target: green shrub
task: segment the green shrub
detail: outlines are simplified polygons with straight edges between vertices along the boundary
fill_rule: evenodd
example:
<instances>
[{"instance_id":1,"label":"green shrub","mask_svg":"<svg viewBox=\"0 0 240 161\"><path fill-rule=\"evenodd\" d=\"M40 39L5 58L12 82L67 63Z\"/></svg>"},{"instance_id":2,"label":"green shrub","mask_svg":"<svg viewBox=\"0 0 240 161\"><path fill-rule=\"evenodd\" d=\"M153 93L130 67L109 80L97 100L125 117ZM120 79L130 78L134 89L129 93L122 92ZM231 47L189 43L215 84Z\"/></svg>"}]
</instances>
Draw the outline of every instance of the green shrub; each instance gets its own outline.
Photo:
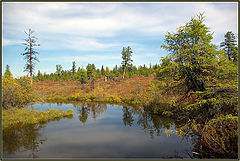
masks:
<instances>
[{"instance_id":1,"label":"green shrub","mask_svg":"<svg viewBox=\"0 0 240 161\"><path fill-rule=\"evenodd\" d=\"M27 77L22 77L18 80L17 80L10 76L5 76L7 77L3 77L2 84L2 107L5 109L7 109L15 107L22 107L30 102L34 101L34 99L32 89L30 83L30 79Z\"/></svg>"}]
</instances>

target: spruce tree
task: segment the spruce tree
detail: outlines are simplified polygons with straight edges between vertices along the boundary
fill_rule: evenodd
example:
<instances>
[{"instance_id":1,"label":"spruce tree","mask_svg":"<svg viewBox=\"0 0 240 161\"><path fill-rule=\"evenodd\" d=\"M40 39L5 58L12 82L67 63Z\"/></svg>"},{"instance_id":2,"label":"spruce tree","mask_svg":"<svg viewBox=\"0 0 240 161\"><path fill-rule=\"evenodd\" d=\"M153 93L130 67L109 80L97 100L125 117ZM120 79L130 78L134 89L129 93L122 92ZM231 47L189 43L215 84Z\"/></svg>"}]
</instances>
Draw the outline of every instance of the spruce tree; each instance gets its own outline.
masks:
<instances>
[{"instance_id":1,"label":"spruce tree","mask_svg":"<svg viewBox=\"0 0 240 161\"><path fill-rule=\"evenodd\" d=\"M224 42L222 42L220 43L220 47L224 48L226 56L227 56L229 60L236 61L237 61L237 56L238 52L237 49L236 38L234 34L235 33L233 33L230 31L229 31L225 34L224 38L225 36L225 38Z\"/></svg>"},{"instance_id":2,"label":"spruce tree","mask_svg":"<svg viewBox=\"0 0 240 161\"><path fill-rule=\"evenodd\" d=\"M122 79L124 79L124 76L126 72L127 68L131 66L133 60L131 59L132 53L133 53L131 48L130 47L129 45L127 48L123 47L122 54L122 60L123 58L122 62L123 72Z\"/></svg>"},{"instance_id":3,"label":"spruce tree","mask_svg":"<svg viewBox=\"0 0 240 161\"><path fill-rule=\"evenodd\" d=\"M27 62L25 66L25 67L24 71L29 73L31 78L31 85L33 81L32 80L35 66L35 62L39 62L39 61L36 56L38 53L39 55L39 53L35 51L34 47L39 46L41 45L36 43L37 38L34 36L33 35L34 31L31 29L29 29L28 32L24 31L27 36L27 38L23 44L24 45L26 46L25 51L25 52L21 54L26 57L25 58Z\"/></svg>"},{"instance_id":4,"label":"spruce tree","mask_svg":"<svg viewBox=\"0 0 240 161\"><path fill-rule=\"evenodd\" d=\"M179 27L176 33L172 33L168 32L165 36L165 41L166 45L162 45L162 47L169 52L169 57L162 59L162 64L158 72L157 71L157 76L161 79L168 79L168 84L169 82L168 76L169 77L173 78L172 86L177 87L179 87L187 93L191 91L203 91L206 89L204 75L208 74L208 67L210 63L211 65L211 61L215 56L215 52L216 46L211 43L212 38L212 34L209 29L204 23L204 18L203 14L199 14L197 18L193 18L184 26Z\"/></svg>"},{"instance_id":5,"label":"spruce tree","mask_svg":"<svg viewBox=\"0 0 240 161\"><path fill-rule=\"evenodd\" d=\"M10 71L10 66L8 65L6 65L6 69L4 75L4 77L12 77L12 73Z\"/></svg>"}]
</instances>

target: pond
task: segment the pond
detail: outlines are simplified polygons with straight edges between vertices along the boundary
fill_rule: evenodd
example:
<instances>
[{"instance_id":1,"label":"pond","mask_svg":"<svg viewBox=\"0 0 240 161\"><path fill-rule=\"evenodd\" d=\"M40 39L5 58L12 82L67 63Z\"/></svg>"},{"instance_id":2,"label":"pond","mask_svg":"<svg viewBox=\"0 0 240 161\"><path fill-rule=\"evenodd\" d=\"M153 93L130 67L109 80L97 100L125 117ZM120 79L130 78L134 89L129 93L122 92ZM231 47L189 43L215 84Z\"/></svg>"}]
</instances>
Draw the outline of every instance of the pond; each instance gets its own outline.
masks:
<instances>
[{"instance_id":1,"label":"pond","mask_svg":"<svg viewBox=\"0 0 240 161\"><path fill-rule=\"evenodd\" d=\"M43 104L37 104L32 107L36 110L61 109L66 112L69 108L74 110L74 114L72 118L66 118L49 122L45 124L29 126L25 128L17 129L12 129L8 131L4 131L3 138L3 157L6 158L163 158L193 158L193 145L191 138L181 137L175 134L167 135L165 131L168 130L175 130L176 124L174 120L169 119L159 116L150 114L141 109L140 109L118 105L114 105L93 103L65 103L61 104L53 103L45 103Z\"/></svg>"}]
</instances>

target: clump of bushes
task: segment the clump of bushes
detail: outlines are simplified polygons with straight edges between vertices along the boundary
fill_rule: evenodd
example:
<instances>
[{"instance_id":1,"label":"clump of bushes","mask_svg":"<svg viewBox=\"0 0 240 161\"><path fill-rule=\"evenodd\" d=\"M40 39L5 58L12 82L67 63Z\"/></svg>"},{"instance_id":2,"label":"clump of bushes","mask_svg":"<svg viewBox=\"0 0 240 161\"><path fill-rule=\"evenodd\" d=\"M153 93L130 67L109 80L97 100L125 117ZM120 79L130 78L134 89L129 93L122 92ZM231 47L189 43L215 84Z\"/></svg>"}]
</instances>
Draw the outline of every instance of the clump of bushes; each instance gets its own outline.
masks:
<instances>
[{"instance_id":1,"label":"clump of bushes","mask_svg":"<svg viewBox=\"0 0 240 161\"><path fill-rule=\"evenodd\" d=\"M30 79L27 77L22 77L19 79L18 80L13 78L11 75L7 75L3 77L2 82L2 105L3 109L9 109L15 107L22 107L29 103L30 102L34 101L34 95L31 88Z\"/></svg>"}]
</instances>

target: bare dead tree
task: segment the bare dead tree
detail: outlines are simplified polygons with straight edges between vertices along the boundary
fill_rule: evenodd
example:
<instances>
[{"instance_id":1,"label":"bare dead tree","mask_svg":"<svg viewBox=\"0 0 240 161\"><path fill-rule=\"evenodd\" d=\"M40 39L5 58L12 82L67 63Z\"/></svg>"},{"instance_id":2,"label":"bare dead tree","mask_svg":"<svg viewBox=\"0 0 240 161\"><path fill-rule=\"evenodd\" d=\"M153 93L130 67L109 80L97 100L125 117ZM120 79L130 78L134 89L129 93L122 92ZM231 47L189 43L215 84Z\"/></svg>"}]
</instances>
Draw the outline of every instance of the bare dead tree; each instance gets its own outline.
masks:
<instances>
[{"instance_id":1,"label":"bare dead tree","mask_svg":"<svg viewBox=\"0 0 240 161\"><path fill-rule=\"evenodd\" d=\"M33 81L32 79L35 65L36 62L40 62L39 61L36 56L38 53L39 55L39 53L35 51L34 47L36 46L40 46L41 45L36 43L37 38L34 36L33 35L34 31L31 29L29 29L28 32L24 31L27 36L27 38L26 38L24 43L22 44L26 46L25 50L24 50L25 52L21 54L21 55L25 56L26 64L24 70L24 72L28 72L29 75L30 73L31 81L31 85Z\"/></svg>"}]
</instances>

